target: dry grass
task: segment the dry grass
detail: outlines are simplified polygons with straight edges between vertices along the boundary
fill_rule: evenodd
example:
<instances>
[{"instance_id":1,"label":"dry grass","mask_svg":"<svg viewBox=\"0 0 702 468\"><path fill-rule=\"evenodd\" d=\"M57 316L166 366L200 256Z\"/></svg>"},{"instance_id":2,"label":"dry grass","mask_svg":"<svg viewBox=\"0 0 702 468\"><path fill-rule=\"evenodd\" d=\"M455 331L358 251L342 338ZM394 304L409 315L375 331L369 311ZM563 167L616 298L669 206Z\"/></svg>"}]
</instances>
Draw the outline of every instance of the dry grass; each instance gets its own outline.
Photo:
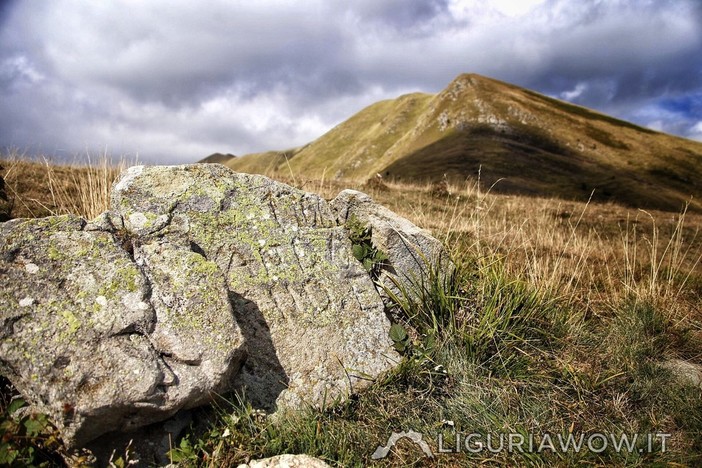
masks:
<instances>
[{"instance_id":1,"label":"dry grass","mask_svg":"<svg viewBox=\"0 0 702 468\"><path fill-rule=\"evenodd\" d=\"M702 216L694 213L646 212L608 203L581 203L534 197L501 195L482 190L477 180L448 186L448 195L436 197L432 185L385 182L384 186L326 179L308 180L291 170L287 182L331 199L343 188L356 188L442 238L456 257L465 261L466 274L451 294L429 298L427 312L440 308L456 313L454 329L431 346L419 341L396 373L344 407L305 413L278 423L263 421L239 401L218 415L211 430L190 436L177 456L194 465L217 466L287 451L308 452L341 466L362 466L373 463L368 456L393 431L408 428L435 435L442 420L450 419L463 430L486 433L510 430L535 433L579 431L664 432L673 434L669 453L624 457L616 453L518 456L485 453L442 458L442 467L486 462L505 465L590 464L595 466L664 463L694 464L702 461L702 406L699 402L699 388L676 382L660 363L677 357L702 366L702 234ZM15 160L2 160L19 214L74 212L89 217L104 209L110 184L118 170L101 161L97 167L53 166L47 162L31 163ZM381 466L424 465L412 446L399 447ZM440 365L446 370L444 374L434 371Z\"/></svg>"},{"instance_id":2,"label":"dry grass","mask_svg":"<svg viewBox=\"0 0 702 468\"><path fill-rule=\"evenodd\" d=\"M432 196L433 185L429 183L418 184L385 182L387 189L380 190L357 181L305 180L299 177L283 179L303 189L317 192L330 200L343 188L351 187L368 193L376 200L443 239L450 250L487 258L504 260L508 274L536 286L547 293L590 310L595 305L600 309L631 294L643 299L677 308L686 300L689 311L701 312L694 303L698 299L702 251L702 215L686 212L643 211L611 203L580 203L537 197L503 195L481 190L477 180L469 180L461 184L449 184L449 197Z\"/></svg>"},{"instance_id":3,"label":"dry grass","mask_svg":"<svg viewBox=\"0 0 702 468\"><path fill-rule=\"evenodd\" d=\"M10 214L12 218L33 217L41 217L51 215L76 214L91 220L108 208L111 184L116 177L131 164L124 159L115 164L105 153L93 159L89 154L83 161L77 161L71 164L57 163L46 157L35 160L29 160L16 150L0 158L0 166L4 168L0 174L5 180L7 194L12 200L12 210Z\"/></svg>"}]
</instances>

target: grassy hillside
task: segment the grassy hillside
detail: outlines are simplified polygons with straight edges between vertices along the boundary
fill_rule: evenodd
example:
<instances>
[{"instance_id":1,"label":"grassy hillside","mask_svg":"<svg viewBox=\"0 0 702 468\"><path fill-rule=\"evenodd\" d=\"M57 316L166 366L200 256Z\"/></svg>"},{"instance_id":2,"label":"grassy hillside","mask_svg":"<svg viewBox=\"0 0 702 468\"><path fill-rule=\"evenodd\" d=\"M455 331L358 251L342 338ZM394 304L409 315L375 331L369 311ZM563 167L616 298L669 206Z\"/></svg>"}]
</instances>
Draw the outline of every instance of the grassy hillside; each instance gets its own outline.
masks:
<instances>
[{"instance_id":1,"label":"grassy hillside","mask_svg":"<svg viewBox=\"0 0 702 468\"><path fill-rule=\"evenodd\" d=\"M432 232L446 243L460 268L444 282L435 277L422 289L424 301L408 301L400 297L392 316L409 334L400 367L349 402L275 419L256 411L237 395L225 395L218 406L195 411L195 422L173 446L170 457L184 466L234 466L252 459L284 453L306 453L322 458L332 466L525 466L699 466L702 462L702 404L696 371L702 373L702 215L655 211L643 212L613 203L564 201L549 197L507 195L484 191L475 183L448 184L445 195L436 196L430 184L391 182L369 190L373 198ZM516 434L540 436L600 433L641 437L631 450L618 450L610 443L604 451L467 451L438 454L434 460L427 459L415 445L403 440L383 461L370 458L376 447L384 445L391 433L410 429L420 432L436 454L440 434L446 448L455 448L455 434ZM88 174L115 174L98 167L63 167L0 159L14 206L54 206L57 174L66 194L79 194ZM11 415L11 387L0 392L1 423L6 433L0 444L0 454L9 447L18 455L14 467L46 460L76 465L82 454L71 454L59 445L50 425L28 435L24 425L29 417ZM305 179L291 172L290 182L331 199L343 188L364 188L351 181ZM124 466L129 455L115 454L116 466ZM96 192L95 200L107 204L106 192ZM658 434L669 434L664 451ZM74 207L79 214L89 212L83 205Z\"/></svg>"},{"instance_id":2,"label":"grassy hillside","mask_svg":"<svg viewBox=\"0 0 702 468\"><path fill-rule=\"evenodd\" d=\"M225 164L237 157L228 153L227 154L217 153L213 153L207 157L197 162L204 163L212 163Z\"/></svg>"},{"instance_id":3,"label":"grassy hillside","mask_svg":"<svg viewBox=\"0 0 702 468\"><path fill-rule=\"evenodd\" d=\"M305 147L285 157L276 152L247 156L228 162L228 166L238 171L281 174L298 173L310 178L352 179L363 181L380 174L389 180L417 182L447 178L458 182L479 177L483 188L494 186L494 192L554 196L564 199L587 200L594 189L594 200L613 200L634 207L678 211L688 200L693 211L702 211L702 143L660 133L524 89L477 75L460 76L438 95L413 94L371 105Z\"/></svg>"},{"instance_id":4,"label":"grassy hillside","mask_svg":"<svg viewBox=\"0 0 702 468\"><path fill-rule=\"evenodd\" d=\"M247 155L230 161L224 164L228 167L232 168L236 167L235 171L256 174L265 174L278 171L288 167L289 161L302 149L298 148L294 148L289 150L279 151L272 151Z\"/></svg>"}]
</instances>

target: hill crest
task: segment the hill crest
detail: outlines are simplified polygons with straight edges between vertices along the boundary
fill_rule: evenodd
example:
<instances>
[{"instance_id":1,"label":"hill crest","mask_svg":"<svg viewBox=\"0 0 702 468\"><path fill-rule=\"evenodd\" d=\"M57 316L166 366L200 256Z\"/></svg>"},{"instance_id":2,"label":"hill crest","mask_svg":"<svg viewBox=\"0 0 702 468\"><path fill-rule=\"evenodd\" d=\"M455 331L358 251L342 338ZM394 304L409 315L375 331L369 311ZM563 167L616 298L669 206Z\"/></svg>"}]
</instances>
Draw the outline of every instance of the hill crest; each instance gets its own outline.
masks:
<instances>
[{"instance_id":1,"label":"hill crest","mask_svg":"<svg viewBox=\"0 0 702 468\"><path fill-rule=\"evenodd\" d=\"M198 161L198 163L217 163L225 165L232 160L236 158L236 156L229 153L225 154L221 153L214 153Z\"/></svg>"},{"instance_id":2,"label":"hill crest","mask_svg":"<svg viewBox=\"0 0 702 468\"><path fill-rule=\"evenodd\" d=\"M308 145L285 152L271 152L238 158L226 164L233 169L246 172L302 174L306 177L365 180L378 174L390 179L405 181L429 181L447 177L452 179L481 178L481 184L498 192L550 196L568 199L586 200L593 191L595 200L611 200L637 207L678 211L687 200L693 209L702 211L702 206L696 196L702 193L702 143L661 133L579 106L477 74L461 74L438 94L413 93L370 105Z\"/></svg>"}]
</instances>

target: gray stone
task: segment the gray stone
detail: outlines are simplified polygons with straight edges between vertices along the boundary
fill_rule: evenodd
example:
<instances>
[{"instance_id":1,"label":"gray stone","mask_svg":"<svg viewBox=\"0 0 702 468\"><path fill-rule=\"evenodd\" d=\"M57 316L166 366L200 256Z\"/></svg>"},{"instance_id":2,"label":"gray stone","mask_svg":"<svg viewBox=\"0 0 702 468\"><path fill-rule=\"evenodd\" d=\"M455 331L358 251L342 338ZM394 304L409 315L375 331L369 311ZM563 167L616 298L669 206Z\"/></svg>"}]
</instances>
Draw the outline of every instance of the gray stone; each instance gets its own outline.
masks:
<instances>
[{"instance_id":1,"label":"gray stone","mask_svg":"<svg viewBox=\"0 0 702 468\"><path fill-rule=\"evenodd\" d=\"M134 167L125 172L113 188L110 211L89 222L71 215L0 223L0 369L38 411L48 414L70 446L81 446L93 440L103 452L102 442L125 433L139 434L138 429L209 401L216 394L235 389L243 391L255 407L269 411L333 403L364 387L400 361L388 335L390 324L373 281L353 255L348 233L326 200L261 176L237 174L218 164L163 167Z\"/></svg>"},{"instance_id":2,"label":"gray stone","mask_svg":"<svg viewBox=\"0 0 702 468\"><path fill-rule=\"evenodd\" d=\"M681 381L690 385L702 388L702 365L679 359L670 359L662 363L662 366L672 372L674 376Z\"/></svg>"},{"instance_id":3,"label":"gray stone","mask_svg":"<svg viewBox=\"0 0 702 468\"><path fill-rule=\"evenodd\" d=\"M448 254L442 244L427 231L418 227L407 219L400 216L383 206L374 202L370 196L358 191L348 189L341 192L329 203L335 211L339 223L345 223L354 218L371 230L371 243L388 257L378 279L382 286L396 294L401 294L398 284L410 295L430 276L429 268L440 274L447 274L453 266Z\"/></svg>"},{"instance_id":4,"label":"gray stone","mask_svg":"<svg viewBox=\"0 0 702 468\"><path fill-rule=\"evenodd\" d=\"M251 461L247 464L242 464L237 467L239 468L327 468L330 466L321 460L307 455L301 454L299 455L286 454L264 459Z\"/></svg>"},{"instance_id":5,"label":"gray stone","mask_svg":"<svg viewBox=\"0 0 702 468\"><path fill-rule=\"evenodd\" d=\"M389 322L384 313L383 304L366 272L352 255L347 230L337 225L334 214L324 199L261 176L234 173L220 164L167 167L132 167L114 187L112 205L130 233L146 245L156 239L161 242L193 249L215 264L225 279L236 319L247 339L249 356L235 383L257 407L273 411L280 405L294 409L304 404L319 405L332 402L368 385L370 381L399 361L388 336Z\"/></svg>"},{"instance_id":6,"label":"gray stone","mask_svg":"<svg viewBox=\"0 0 702 468\"><path fill-rule=\"evenodd\" d=\"M208 303L216 306L207 311L208 320L223 327L210 339L194 343L187 333L176 333L184 320L195 320L187 314L177 317L162 313L162 300L152 307L152 289L142 271L111 232L85 231L86 221L72 215L31 220L19 219L0 224L0 281L4 285L0 297L0 369L33 405L35 410L49 415L69 446L80 446L108 431L129 430L169 417L182 407L190 407L208 400L209 392L221 390L243 361L243 338L232 318L231 307L224 293L213 298L209 293L214 290L221 294L223 277L177 277L160 285L159 293L170 298L176 304ZM191 285L185 292L171 285L178 279ZM157 262L153 262L160 275L168 276L170 271ZM165 346L163 337L170 333L174 340ZM169 353L172 348L183 349L179 354ZM189 354L207 356L195 359ZM190 294L197 287L201 292Z\"/></svg>"}]
</instances>

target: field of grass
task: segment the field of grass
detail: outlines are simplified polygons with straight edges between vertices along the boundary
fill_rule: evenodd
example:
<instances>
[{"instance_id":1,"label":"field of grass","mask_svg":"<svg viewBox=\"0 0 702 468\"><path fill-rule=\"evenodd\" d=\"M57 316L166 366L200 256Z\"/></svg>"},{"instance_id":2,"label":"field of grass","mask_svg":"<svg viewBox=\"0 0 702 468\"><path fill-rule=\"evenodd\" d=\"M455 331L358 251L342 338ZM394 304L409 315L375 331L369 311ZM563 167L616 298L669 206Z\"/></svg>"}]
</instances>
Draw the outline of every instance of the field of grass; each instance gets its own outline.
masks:
<instances>
[{"instance_id":1,"label":"field of grass","mask_svg":"<svg viewBox=\"0 0 702 468\"><path fill-rule=\"evenodd\" d=\"M470 464L541 466L547 465L644 466L659 464L694 466L702 464L702 401L699 383L672 370L676 362L702 365L702 215L682 212L641 211L610 203L586 203L491 193L474 180L448 185L442 193L429 184L378 183L365 187L349 180L307 180L299 173L275 174L289 184L333 198L342 188L359 188L398 213L429 230L446 243L458 266L453 276L433 275L423 284L417 284L415 294L397 297L391 315L398 324L392 335L405 356L399 368L347 403L271 418L252 409L240 395L224 395L213 408L199 410L196 423L182 440L176 441L170 457L186 466L228 466L281 453L308 453L334 466L463 466ZM75 168L0 159L9 193L14 197L14 217L71 211L91 217L107 205L107 190L88 190L89 207L74 201L90 179L108 182L118 173L110 167ZM603 451L600 438L594 441L592 450L537 450L547 433L558 447L557 437L588 437L593 434L639 437L632 447L618 450L611 440ZM429 460L416 445L404 439L382 460L372 460L372 454L392 433L409 430L420 432L436 455ZM507 450L507 434L534 439L534 450ZM473 442L456 451L455 439L475 433L493 440L481 449ZM41 446L50 436L40 435L29 439L7 438L18 446ZM9 397L2 397L4 420L8 420ZM438 454L439 440L447 453ZM498 451L501 434L506 445ZM51 453L63 453L54 445Z\"/></svg>"}]
</instances>

